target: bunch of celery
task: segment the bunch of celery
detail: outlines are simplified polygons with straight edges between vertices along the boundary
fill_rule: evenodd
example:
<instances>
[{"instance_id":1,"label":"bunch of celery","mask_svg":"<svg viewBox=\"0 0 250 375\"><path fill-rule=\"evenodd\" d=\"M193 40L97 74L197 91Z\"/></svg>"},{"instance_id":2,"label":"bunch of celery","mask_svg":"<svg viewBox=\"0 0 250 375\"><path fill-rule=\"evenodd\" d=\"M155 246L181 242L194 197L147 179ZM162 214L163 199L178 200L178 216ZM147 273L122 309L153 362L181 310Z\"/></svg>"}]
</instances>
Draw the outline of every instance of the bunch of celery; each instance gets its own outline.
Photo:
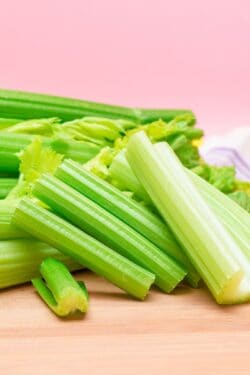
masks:
<instances>
[{"instance_id":1,"label":"bunch of celery","mask_svg":"<svg viewBox=\"0 0 250 375\"><path fill-rule=\"evenodd\" d=\"M33 283L38 292L52 310L59 315L65 315L76 310L87 311L88 299L85 287L75 281L64 266L53 258L62 261L72 270L85 266L108 280L138 299L144 299L153 283L163 291L169 293L184 280L196 288L202 278L218 303L237 303L249 300L250 263L249 232L250 225L249 206L249 184L236 180L234 167L215 167L205 164L199 154L198 148L203 132L195 126L195 119L191 111L145 110L132 109L41 95L0 91L0 166L0 242L0 288L24 282L34 278ZM42 260L40 271L44 280L37 278Z\"/></svg>"},{"instance_id":2,"label":"bunch of celery","mask_svg":"<svg viewBox=\"0 0 250 375\"><path fill-rule=\"evenodd\" d=\"M101 191L96 195L97 203L87 197L88 193L80 192L59 179L74 181L67 172L67 161L61 164L62 156L47 148L43 147L41 140L35 139L25 150L20 157L21 161L20 168L21 174L17 184L2 203L5 208L5 216L0 216L1 235L3 239L12 239L30 235L50 245L76 261L103 276L131 294L138 298L144 298L150 286L154 281L164 292L171 292L184 278L188 272L185 266L186 258L179 255L182 263L171 258L171 252L181 254L179 246L170 231L157 216L116 189L107 184L111 189L110 198L114 189L116 201L113 210L106 209L98 202L103 199L102 194L104 188L99 189L99 179L95 182L96 177L87 172L73 161L69 162L79 182L78 189L84 189L81 183L81 171L90 181L85 189L89 190L94 180L96 187ZM190 273L189 280L195 285L199 282L199 277L189 264ZM130 205L133 209L133 214L137 214L137 219L129 220L131 213L124 203L125 198L125 203L131 201ZM118 218L114 210L120 208L123 202L123 207ZM155 226L151 227L151 219L155 222ZM33 198L34 196L40 199L43 203ZM25 281L15 279L15 283ZM49 206L54 212L47 211ZM56 173L59 178L50 175ZM134 222L139 229L134 228ZM152 233L152 242L149 234ZM149 218L144 218L145 213ZM143 234L147 234L148 240ZM26 196L31 198L22 199ZM37 267L33 272L37 272Z\"/></svg>"}]
</instances>

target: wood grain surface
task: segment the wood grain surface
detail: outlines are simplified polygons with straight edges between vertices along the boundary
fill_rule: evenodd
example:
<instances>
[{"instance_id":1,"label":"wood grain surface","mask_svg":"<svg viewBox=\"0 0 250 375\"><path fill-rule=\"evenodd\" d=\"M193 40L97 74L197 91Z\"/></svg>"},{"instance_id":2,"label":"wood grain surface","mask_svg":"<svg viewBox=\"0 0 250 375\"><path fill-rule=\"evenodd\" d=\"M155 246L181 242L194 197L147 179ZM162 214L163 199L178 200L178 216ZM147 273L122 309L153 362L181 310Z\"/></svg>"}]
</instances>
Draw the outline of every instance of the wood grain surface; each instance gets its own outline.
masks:
<instances>
[{"instance_id":1,"label":"wood grain surface","mask_svg":"<svg viewBox=\"0 0 250 375\"><path fill-rule=\"evenodd\" d=\"M250 374L250 305L226 307L217 306L213 301L205 289L195 290L180 287L173 295L165 295L156 289L151 292L147 300L143 302L135 301L107 282L87 271L76 274L79 279L84 279L90 292L90 311L84 318L78 316L69 320L62 320L53 315L38 297L30 285L23 286L1 291L0 318L0 375L10 375L91 374L139 374Z\"/></svg>"}]
</instances>

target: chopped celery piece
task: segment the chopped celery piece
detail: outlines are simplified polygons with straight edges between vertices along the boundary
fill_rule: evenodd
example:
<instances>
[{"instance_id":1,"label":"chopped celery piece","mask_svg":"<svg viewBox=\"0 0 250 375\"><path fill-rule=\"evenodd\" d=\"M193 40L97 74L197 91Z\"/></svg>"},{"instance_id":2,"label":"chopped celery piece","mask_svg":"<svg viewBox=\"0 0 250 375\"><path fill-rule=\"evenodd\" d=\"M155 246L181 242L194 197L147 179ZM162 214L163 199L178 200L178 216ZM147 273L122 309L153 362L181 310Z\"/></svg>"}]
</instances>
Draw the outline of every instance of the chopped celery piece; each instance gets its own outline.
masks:
<instances>
[{"instance_id":1,"label":"chopped celery piece","mask_svg":"<svg viewBox=\"0 0 250 375\"><path fill-rule=\"evenodd\" d=\"M55 176L101 206L112 214L116 216L145 237L163 251L175 259L185 267L189 272L187 278L193 287L197 287L200 277L191 265L189 261L183 253L179 245L176 241L172 233L159 216L153 213L146 207L132 199L110 184L84 169L76 163L70 160L65 160L57 169ZM128 163L125 159L131 173L133 176L133 173ZM124 169L120 169L121 175Z\"/></svg>"},{"instance_id":2,"label":"chopped celery piece","mask_svg":"<svg viewBox=\"0 0 250 375\"><path fill-rule=\"evenodd\" d=\"M25 92L9 90L0 90L0 116L5 117L15 117L25 119L44 117L50 117L57 116L64 120L71 120L85 116L100 116L110 118L121 118L143 123L151 122L160 118L166 121L169 121L178 115L185 113L192 114L191 110L180 109L176 110L168 109L137 109L99 103L75 99Z\"/></svg>"},{"instance_id":3,"label":"chopped celery piece","mask_svg":"<svg viewBox=\"0 0 250 375\"><path fill-rule=\"evenodd\" d=\"M17 179L13 178L0 178L0 199L4 199L8 194L13 187L17 184ZM1 216L1 212L0 214Z\"/></svg>"},{"instance_id":4,"label":"chopped celery piece","mask_svg":"<svg viewBox=\"0 0 250 375\"><path fill-rule=\"evenodd\" d=\"M225 228L207 204L195 186L188 177L185 169L181 164L171 148L165 143L159 143L153 147L145 133L141 132L136 134L130 139L127 151L128 160L137 177L145 188L158 209L177 237L182 244L188 255L210 290L218 303L237 303L246 301L250 299L249 275L250 269L248 260L243 253L239 245Z\"/></svg>"},{"instance_id":5,"label":"chopped celery piece","mask_svg":"<svg viewBox=\"0 0 250 375\"><path fill-rule=\"evenodd\" d=\"M28 282L33 278L39 276L39 266L44 259L48 257L53 257L65 263L70 270L78 270L83 268L81 265L52 247L34 239L20 239L16 240L0 241L0 288L4 288Z\"/></svg>"},{"instance_id":6,"label":"chopped celery piece","mask_svg":"<svg viewBox=\"0 0 250 375\"><path fill-rule=\"evenodd\" d=\"M43 278L38 278L32 279L32 283L40 296L54 313L59 316L64 317L79 311L83 313L87 312L88 308L88 293L84 283L82 281L78 282L74 279L65 265L61 262L52 258L47 258L41 263L40 272Z\"/></svg>"},{"instance_id":7,"label":"chopped celery piece","mask_svg":"<svg viewBox=\"0 0 250 375\"><path fill-rule=\"evenodd\" d=\"M155 275L155 283L159 288L165 292L171 292L183 279L187 273L183 266L180 265L134 229L88 198L55 177L45 173L36 183L33 190L33 194L53 209L57 213L79 227L93 237L151 272Z\"/></svg>"},{"instance_id":8,"label":"chopped celery piece","mask_svg":"<svg viewBox=\"0 0 250 375\"><path fill-rule=\"evenodd\" d=\"M29 233L33 236L54 247L87 267L91 270L104 277L128 293L139 299L144 299L148 292L151 285L156 278L153 274L139 266L117 253L79 229L51 212L39 206L28 198L24 198L18 205L13 216L13 223Z\"/></svg>"}]
</instances>

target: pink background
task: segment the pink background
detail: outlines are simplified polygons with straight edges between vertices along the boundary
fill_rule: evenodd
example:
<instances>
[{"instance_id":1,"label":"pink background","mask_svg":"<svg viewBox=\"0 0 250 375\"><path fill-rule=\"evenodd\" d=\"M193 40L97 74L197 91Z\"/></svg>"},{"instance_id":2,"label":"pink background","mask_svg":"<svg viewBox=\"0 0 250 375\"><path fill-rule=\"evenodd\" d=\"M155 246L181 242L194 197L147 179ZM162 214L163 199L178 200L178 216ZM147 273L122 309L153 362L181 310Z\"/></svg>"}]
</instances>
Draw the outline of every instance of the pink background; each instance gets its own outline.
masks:
<instances>
[{"instance_id":1,"label":"pink background","mask_svg":"<svg viewBox=\"0 0 250 375\"><path fill-rule=\"evenodd\" d=\"M1 1L0 16L0 87L11 88L73 96L98 101L137 106L190 107L196 112L200 123L208 132L221 131L230 127L249 124L250 114L250 0L171 0L122 0L60 0L15 0Z\"/></svg>"}]
</instances>

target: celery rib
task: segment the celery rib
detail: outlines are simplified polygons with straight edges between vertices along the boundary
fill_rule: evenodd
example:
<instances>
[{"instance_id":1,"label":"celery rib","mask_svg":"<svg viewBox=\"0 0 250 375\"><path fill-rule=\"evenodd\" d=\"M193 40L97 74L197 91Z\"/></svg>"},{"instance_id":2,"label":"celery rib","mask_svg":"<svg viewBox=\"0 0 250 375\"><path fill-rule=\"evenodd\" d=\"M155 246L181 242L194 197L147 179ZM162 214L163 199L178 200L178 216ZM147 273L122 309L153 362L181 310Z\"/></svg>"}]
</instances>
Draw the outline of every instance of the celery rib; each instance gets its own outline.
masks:
<instances>
[{"instance_id":1,"label":"celery rib","mask_svg":"<svg viewBox=\"0 0 250 375\"><path fill-rule=\"evenodd\" d=\"M18 180L14 178L0 178L0 199L4 199L8 194L14 187L17 183ZM1 212L0 215L1 217Z\"/></svg>"},{"instance_id":2,"label":"celery rib","mask_svg":"<svg viewBox=\"0 0 250 375\"><path fill-rule=\"evenodd\" d=\"M128 293L139 299L144 299L149 289L155 278L153 274L120 255L103 244L91 237L87 234L61 218L45 209L36 205L32 200L25 198L18 204L13 217L13 222L20 227L34 236L56 248L98 274L104 277Z\"/></svg>"},{"instance_id":3,"label":"celery rib","mask_svg":"<svg viewBox=\"0 0 250 375\"><path fill-rule=\"evenodd\" d=\"M58 168L55 174L56 177L102 207L134 229L169 255L174 256L175 253L181 251L172 233L161 219L147 208L129 197L113 186L100 178L82 168L80 165L71 160L65 160Z\"/></svg>"},{"instance_id":4,"label":"celery rib","mask_svg":"<svg viewBox=\"0 0 250 375\"><path fill-rule=\"evenodd\" d=\"M13 214L14 213L17 202L18 201L12 200L8 201L2 200L4 201L0 201L0 241L3 240L8 240L22 238L29 237L31 236L19 228L17 227L11 222Z\"/></svg>"},{"instance_id":5,"label":"celery rib","mask_svg":"<svg viewBox=\"0 0 250 375\"><path fill-rule=\"evenodd\" d=\"M18 134L7 132L0 132L0 172L4 172L17 173L19 166L19 160L16 154L26 148L37 137L31 134ZM102 147L88 142L84 142L72 141L71 140L53 137L52 138L42 137L42 142L44 146L49 147L55 151L55 152L63 154L65 158L69 158L79 162L84 163L96 156Z\"/></svg>"},{"instance_id":6,"label":"celery rib","mask_svg":"<svg viewBox=\"0 0 250 375\"><path fill-rule=\"evenodd\" d=\"M245 296L241 295L241 286L249 277L249 263L232 237L216 217L188 177L185 170L169 146L165 143L160 143L153 146L144 133L140 132L134 135L129 142L127 152L128 159L136 175L165 219L168 223L179 240L183 244L187 254L203 278L218 303L236 303L245 298L249 299L249 289Z\"/></svg>"},{"instance_id":7,"label":"celery rib","mask_svg":"<svg viewBox=\"0 0 250 375\"><path fill-rule=\"evenodd\" d=\"M124 184L124 189L133 191L142 199L153 204L151 199L146 191L135 175L128 162L125 155L125 150L123 150L114 158L109 170L111 177L120 183ZM186 277L187 282L193 287L198 287L201 278L181 248L177 251L173 252L172 248L168 248L168 252L170 256L171 256L179 262L184 265L188 272L188 274Z\"/></svg>"},{"instance_id":8,"label":"celery rib","mask_svg":"<svg viewBox=\"0 0 250 375\"><path fill-rule=\"evenodd\" d=\"M177 286L187 273L185 269L135 230L91 200L63 182L50 175L43 175L36 183L33 190L33 194L51 207L57 213L79 227L90 235L129 259L152 272L156 276L155 283L161 289L166 292L170 292Z\"/></svg>"},{"instance_id":9,"label":"celery rib","mask_svg":"<svg viewBox=\"0 0 250 375\"><path fill-rule=\"evenodd\" d=\"M88 308L88 293L84 283L82 282L77 282L70 273L66 266L58 260L51 258L47 258L41 263L40 272L43 278L38 278L32 279L32 283L42 299L56 315L64 317L79 311L83 313L87 312Z\"/></svg>"},{"instance_id":10,"label":"celery rib","mask_svg":"<svg viewBox=\"0 0 250 375\"><path fill-rule=\"evenodd\" d=\"M39 266L44 259L48 257L52 257L64 262L71 271L80 269L84 267L77 263L70 258L64 255L54 248L34 239L17 239L19 240L0 241L0 289L28 282L33 278L39 276Z\"/></svg>"},{"instance_id":11,"label":"celery rib","mask_svg":"<svg viewBox=\"0 0 250 375\"><path fill-rule=\"evenodd\" d=\"M111 118L121 118L143 123L151 122L160 118L166 121L169 121L178 115L185 113L193 114L190 110L180 109L176 110L170 109L145 109L129 108L115 105L111 105L81 100L47 95L8 90L0 90L0 116L8 118L9 117L15 117L24 119L33 118L50 117L57 116L64 120L70 120L83 117L84 116L99 116Z\"/></svg>"}]
</instances>

